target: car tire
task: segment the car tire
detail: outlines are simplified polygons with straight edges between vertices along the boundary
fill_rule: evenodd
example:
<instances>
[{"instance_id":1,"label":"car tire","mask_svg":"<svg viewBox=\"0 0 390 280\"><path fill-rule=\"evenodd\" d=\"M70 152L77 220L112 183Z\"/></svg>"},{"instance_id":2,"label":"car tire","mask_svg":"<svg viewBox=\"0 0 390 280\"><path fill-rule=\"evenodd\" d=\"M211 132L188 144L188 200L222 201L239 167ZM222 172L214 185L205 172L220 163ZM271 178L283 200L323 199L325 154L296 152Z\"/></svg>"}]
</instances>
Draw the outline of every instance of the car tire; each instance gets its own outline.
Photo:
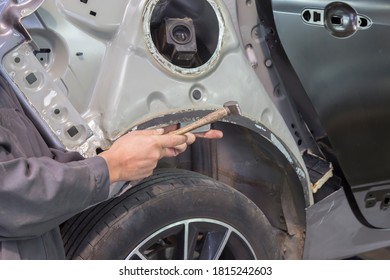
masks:
<instances>
[{"instance_id":1,"label":"car tire","mask_svg":"<svg viewBox=\"0 0 390 280\"><path fill-rule=\"evenodd\" d=\"M194 172L173 169L169 170L160 169L155 171L154 175L144 180L121 196L89 209L66 222L61 228L67 258L72 259L279 259L281 255L278 244L277 235L262 211L251 201L238 191L220 182Z\"/></svg>"}]
</instances>

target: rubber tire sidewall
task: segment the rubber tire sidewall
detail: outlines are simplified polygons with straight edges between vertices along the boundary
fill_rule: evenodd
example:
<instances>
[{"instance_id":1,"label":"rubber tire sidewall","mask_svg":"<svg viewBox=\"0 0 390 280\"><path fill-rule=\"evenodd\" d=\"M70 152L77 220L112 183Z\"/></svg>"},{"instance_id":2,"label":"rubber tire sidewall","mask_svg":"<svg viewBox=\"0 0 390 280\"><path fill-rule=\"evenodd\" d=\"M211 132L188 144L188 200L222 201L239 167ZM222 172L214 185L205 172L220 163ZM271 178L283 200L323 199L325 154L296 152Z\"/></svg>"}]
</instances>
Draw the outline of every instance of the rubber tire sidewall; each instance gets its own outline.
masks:
<instances>
[{"instance_id":1,"label":"rubber tire sidewall","mask_svg":"<svg viewBox=\"0 0 390 280\"><path fill-rule=\"evenodd\" d=\"M82 245L88 242L89 246L81 246L76 254L82 258L95 259L125 259L131 251L147 238L162 228L178 222L190 219L213 219L228 224L241 233L250 244L256 255L257 259L280 259L280 251L274 230L261 210L249 199L234 189L212 179L192 172L186 172L184 177L182 172L179 176L170 176L166 178L159 173L144 182L132 190L132 194L121 200L111 212L118 213L118 206L126 210L107 225L108 229L103 237L94 235L93 231L82 241ZM101 222L105 221L104 217Z\"/></svg>"}]
</instances>

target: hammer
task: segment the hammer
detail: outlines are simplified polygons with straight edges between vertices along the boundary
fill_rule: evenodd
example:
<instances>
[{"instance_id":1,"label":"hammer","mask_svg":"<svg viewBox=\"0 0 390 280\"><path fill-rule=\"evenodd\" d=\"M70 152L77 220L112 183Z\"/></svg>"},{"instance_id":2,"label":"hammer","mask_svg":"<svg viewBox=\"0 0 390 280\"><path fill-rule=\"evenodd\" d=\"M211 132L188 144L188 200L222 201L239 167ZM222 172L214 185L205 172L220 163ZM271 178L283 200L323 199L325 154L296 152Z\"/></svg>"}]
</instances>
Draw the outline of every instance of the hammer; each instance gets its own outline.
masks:
<instances>
[{"instance_id":1,"label":"hammer","mask_svg":"<svg viewBox=\"0 0 390 280\"><path fill-rule=\"evenodd\" d=\"M193 130L203 126L206 125L213 123L222 119L227 116L232 115L241 115L241 111L237 101L229 101L223 104L223 108L217 110L203 117L192 123L174 131L169 132L168 134L173 135L182 135Z\"/></svg>"}]
</instances>

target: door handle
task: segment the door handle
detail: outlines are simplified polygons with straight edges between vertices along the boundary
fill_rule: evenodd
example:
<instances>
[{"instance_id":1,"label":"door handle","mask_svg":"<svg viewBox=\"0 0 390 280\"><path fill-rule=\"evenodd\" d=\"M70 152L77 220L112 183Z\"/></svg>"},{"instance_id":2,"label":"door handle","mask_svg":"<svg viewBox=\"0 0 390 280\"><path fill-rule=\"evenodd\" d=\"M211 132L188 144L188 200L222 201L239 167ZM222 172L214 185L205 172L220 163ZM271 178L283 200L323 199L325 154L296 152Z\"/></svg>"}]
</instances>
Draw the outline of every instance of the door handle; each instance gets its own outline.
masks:
<instances>
[{"instance_id":1,"label":"door handle","mask_svg":"<svg viewBox=\"0 0 390 280\"><path fill-rule=\"evenodd\" d=\"M312 25L323 26L329 31L332 36L339 38L345 38L349 37L353 35L359 30L363 30L367 29L371 27L372 23L371 19L364 15L359 14L349 5L343 2L332 2L323 9L303 9L301 16L303 21L308 24Z\"/></svg>"}]
</instances>

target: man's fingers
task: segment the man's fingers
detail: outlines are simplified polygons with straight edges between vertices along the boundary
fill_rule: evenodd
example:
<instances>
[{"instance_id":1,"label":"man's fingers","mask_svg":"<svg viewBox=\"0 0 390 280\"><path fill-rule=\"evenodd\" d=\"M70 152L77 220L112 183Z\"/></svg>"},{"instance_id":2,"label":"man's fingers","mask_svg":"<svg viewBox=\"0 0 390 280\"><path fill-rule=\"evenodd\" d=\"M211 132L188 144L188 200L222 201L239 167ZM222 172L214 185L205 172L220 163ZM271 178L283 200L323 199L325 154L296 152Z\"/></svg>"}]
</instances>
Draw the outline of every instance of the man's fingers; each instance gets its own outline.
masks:
<instances>
[{"instance_id":1,"label":"man's fingers","mask_svg":"<svg viewBox=\"0 0 390 280\"><path fill-rule=\"evenodd\" d=\"M195 140L195 138L193 138L193 134L194 135L198 138L214 139L218 139L223 138L223 132L219 130L209 130L209 131L202 133L195 133L197 134L188 133L184 134L187 136L187 144L192 144ZM157 135L162 135L174 130L175 126L171 126L164 129L164 128L153 129L147 130L136 130L128 133L130 133L136 135L144 135L148 136ZM180 141L181 140L176 139L176 141ZM174 136L176 135L172 135L170 136Z\"/></svg>"},{"instance_id":2,"label":"man's fingers","mask_svg":"<svg viewBox=\"0 0 390 280\"><path fill-rule=\"evenodd\" d=\"M177 124L173 125L171 125L163 127L164 131L164 134L168 134L169 132L177 130L179 127L179 125Z\"/></svg>"},{"instance_id":3,"label":"man's fingers","mask_svg":"<svg viewBox=\"0 0 390 280\"><path fill-rule=\"evenodd\" d=\"M189 145L193 144L195 142L196 138L194 134L192 133L186 133L185 136L187 137L186 144Z\"/></svg>"},{"instance_id":4,"label":"man's fingers","mask_svg":"<svg viewBox=\"0 0 390 280\"><path fill-rule=\"evenodd\" d=\"M143 130L129 132L130 135L154 136L158 136L158 142L162 149L169 148L175 148L175 147L183 144L190 145L194 143L197 137L198 138L215 139L219 139L223 137L222 131L216 130L210 130L206 132L197 134L189 133L184 134L186 135L171 135L165 134L166 131L162 128L157 128L159 129ZM181 151L181 148L176 150Z\"/></svg>"},{"instance_id":5,"label":"man's fingers","mask_svg":"<svg viewBox=\"0 0 390 280\"><path fill-rule=\"evenodd\" d=\"M218 139L223 138L223 132L219 130L209 130L209 131L202 133L197 133L195 134L197 138L215 139Z\"/></svg>"},{"instance_id":6,"label":"man's fingers","mask_svg":"<svg viewBox=\"0 0 390 280\"><path fill-rule=\"evenodd\" d=\"M162 151L162 157L174 157L185 151L187 148L187 144L181 144L183 145L179 145L172 148L164 148Z\"/></svg>"},{"instance_id":7,"label":"man's fingers","mask_svg":"<svg viewBox=\"0 0 390 280\"><path fill-rule=\"evenodd\" d=\"M159 142L162 148L171 148L175 147L179 145L185 144L187 141L187 136L183 135L162 135L160 136L159 137Z\"/></svg>"}]
</instances>

